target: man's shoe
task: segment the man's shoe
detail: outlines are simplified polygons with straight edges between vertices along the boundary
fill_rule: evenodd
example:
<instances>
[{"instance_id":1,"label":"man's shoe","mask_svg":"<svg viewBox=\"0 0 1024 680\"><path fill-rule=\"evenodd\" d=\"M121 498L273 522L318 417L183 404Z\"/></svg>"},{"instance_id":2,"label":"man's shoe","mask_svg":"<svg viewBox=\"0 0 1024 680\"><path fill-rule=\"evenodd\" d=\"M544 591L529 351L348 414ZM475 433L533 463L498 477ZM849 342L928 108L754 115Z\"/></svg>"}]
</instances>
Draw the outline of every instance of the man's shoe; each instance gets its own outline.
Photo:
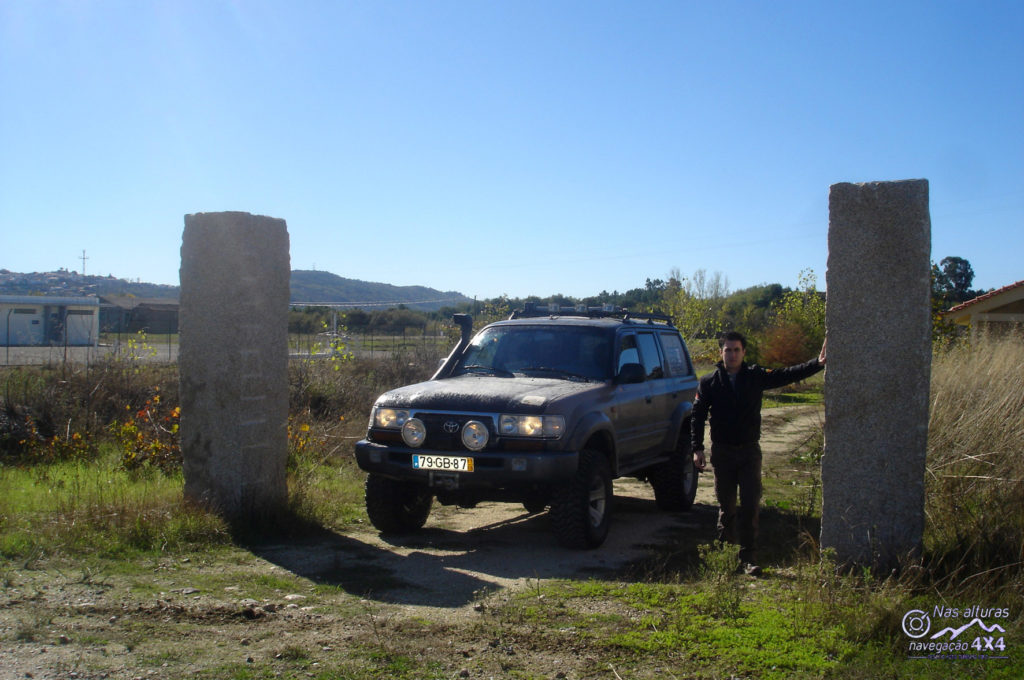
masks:
<instances>
[{"instance_id":1,"label":"man's shoe","mask_svg":"<svg viewBox=\"0 0 1024 680\"><path fill-rule=\"evenodd\" d=\"M750 576L759 576L762 574L762 570L760 566L754 563L745 563L743 566L744 573Z\"/></svg>"}]
</instances>

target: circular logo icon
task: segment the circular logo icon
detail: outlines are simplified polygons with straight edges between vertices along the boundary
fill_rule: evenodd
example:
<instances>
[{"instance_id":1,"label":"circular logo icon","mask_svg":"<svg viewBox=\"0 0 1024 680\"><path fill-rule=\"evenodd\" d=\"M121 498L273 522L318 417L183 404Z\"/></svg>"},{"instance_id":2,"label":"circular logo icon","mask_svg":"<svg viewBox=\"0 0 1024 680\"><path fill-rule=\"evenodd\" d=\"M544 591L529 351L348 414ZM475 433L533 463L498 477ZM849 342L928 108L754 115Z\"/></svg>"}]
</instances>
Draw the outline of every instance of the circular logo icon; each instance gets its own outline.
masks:
<instances>
[{"instance_id":1,"label":"circular logo icon","mask_svg":"<svg viewBox=\"0 0 1024 680\"><path fill-rule=\"evenodd\" d=\"M905 634L912 638L920 638L926 635L930 629L930 619L926 612L914 609L907 612L902 619L902 628Z\"/></svg>"},{"instance_id":2,"label":"circular logo icon","mask_svg":"<svg viewBox=\"0 0 1024 680\"><path fill-rule=\"evenodd\" d=\"M443 425L443 430L447 433L452 434L456 433L459 429L459 423L456 421L446 421Z\"/></svg>"}]
</instances>

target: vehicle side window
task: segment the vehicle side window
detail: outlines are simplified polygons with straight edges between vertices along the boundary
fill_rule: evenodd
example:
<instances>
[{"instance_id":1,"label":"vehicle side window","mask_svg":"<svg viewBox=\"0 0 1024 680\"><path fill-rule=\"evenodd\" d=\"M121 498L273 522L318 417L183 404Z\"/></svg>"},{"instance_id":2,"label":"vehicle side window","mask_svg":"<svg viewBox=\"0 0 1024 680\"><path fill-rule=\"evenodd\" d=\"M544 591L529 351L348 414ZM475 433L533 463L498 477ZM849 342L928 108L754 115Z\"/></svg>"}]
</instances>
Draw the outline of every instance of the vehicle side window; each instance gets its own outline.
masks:
<instances>
[{"instance_id":1,"label":"vehicle side window","mask_svg":"<svg viewBox=\"0 0 1024 680\"><path fill-rule=\"evenodd\" d=\"M643 366L648 380L659 379L665 377L664 371L656 340L653 333L640 333L637 337L639 347Z\"/></svg>"},{"instance_id":2,"label":"vehicle side window","mask_svg":"<svg viewBox=\"0 0 1024 680\"><path fill-rule=\"evenodd\" d=\"M641 363L636 342L636 336L632 334L622 335L619 355L616 372L617 374L625 364L632 363Z\"/></svg>"},{"instance_id":3,"label":"vehicle side window","mask_svg":"<svg viewBox=\"0 0 1024 680\"><path fill-rule=\"evenodd\" d=\"M693 370L687 353L681 339L678 334L664 332L660 334L662 346L668 367L669 375L676 376L683 376L692 374Z\"/></svg>"}]
</instances>

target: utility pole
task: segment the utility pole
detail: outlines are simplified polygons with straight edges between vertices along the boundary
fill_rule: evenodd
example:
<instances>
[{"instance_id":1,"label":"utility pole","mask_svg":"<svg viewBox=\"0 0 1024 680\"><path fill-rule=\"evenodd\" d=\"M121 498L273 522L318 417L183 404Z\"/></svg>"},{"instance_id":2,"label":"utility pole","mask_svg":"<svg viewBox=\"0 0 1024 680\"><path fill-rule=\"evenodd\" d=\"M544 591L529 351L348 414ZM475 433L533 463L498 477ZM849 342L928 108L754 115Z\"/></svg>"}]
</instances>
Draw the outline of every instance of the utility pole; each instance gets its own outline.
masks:
<instances>
[{"instance_id":1,"label":"utility pole","mask_svg":"<svg viewBox=\"0 0 1024 680\"><path fill-rule=\"evenodd\" d=\"M86 255L86 251L84 248L82 251L82 255L80 258L83 262L81 275L84 277L86 273L86 260L89 259Z\"/></svg>"}]
</instances>

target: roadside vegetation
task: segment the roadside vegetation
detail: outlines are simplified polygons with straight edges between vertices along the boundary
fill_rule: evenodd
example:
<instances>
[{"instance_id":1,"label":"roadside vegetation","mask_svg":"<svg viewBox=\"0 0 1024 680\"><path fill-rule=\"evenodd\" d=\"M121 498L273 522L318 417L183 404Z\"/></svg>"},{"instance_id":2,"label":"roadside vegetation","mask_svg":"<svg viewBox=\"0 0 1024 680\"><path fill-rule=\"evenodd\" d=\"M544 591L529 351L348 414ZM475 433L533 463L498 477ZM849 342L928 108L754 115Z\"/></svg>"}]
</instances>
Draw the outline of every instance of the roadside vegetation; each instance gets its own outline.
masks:
<instances>
[{"instance_id":1,"label":"roadside vegetation","mask_svg":"<svg viewBox=\"0 0 1024 680\"><path fill-rule=\"evenodd\" d=\"M255 602L276 593L301 593L320 620L296 619L296 631L345 620L347 637L316 642L281 640L270 657L230 653L190 674L202 678L318 677L322 678L581 677L629 678L738 677L774 678L1019 677L1024 673L1024 415L1024 346L1017 339L985 338L973 345L952 343L934 355L927 474L927 522L923 554L893 574L843 570L819 550L821 434L811 435L766 482L762 529L767 547L765 579L735 574L733 550L709 544L710 534L681 536L615 577L542 583L521 592L480 592L473 621L458 623L399 617L387 604L280 570L261 572L252 536L237 537L219 518L184 501L177 439L177 373L174 365L150 364L129 355L84 366L11 367L0 370L0 636L0 653L22 645L81 646L80 655L103 667L99 650L145 649L134 674L171 677L219 650L213 631L271 615L252 604L220 604L199 614L166 596L168 574ZM289 486L292 515L283 528L297 537L365 531L361 473L353 462L352 442L364 432L370 404L381 391L429 377L444 349L421 345L380 358L352 358L342 350L328 358L291 362ZM900 619L911 609L930 611L937 604L1007 608L1004 660L909 659ZM46 607L46 588L114 593L138 614L124 629L85 633L67 605ZM821 379L769 396L767 407L821 403ZM198 647L174 646L184 635ZM100 610L104 621L123 613Z\"/></svg>"}]
</instances>

